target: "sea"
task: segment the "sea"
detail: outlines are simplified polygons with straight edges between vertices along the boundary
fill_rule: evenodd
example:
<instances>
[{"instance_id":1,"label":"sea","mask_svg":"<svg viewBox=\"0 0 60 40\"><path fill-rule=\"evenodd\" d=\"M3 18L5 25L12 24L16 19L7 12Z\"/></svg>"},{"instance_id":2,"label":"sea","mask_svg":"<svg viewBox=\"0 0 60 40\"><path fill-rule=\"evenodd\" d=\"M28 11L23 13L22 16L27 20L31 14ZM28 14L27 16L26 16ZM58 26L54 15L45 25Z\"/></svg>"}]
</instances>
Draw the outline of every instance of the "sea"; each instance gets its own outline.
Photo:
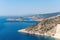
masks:
<instances>
[{"instance_id":1,"label":"sea","mask_svg":"<svg viewBox=\"0 0 60 40\"><path fill-rule=\"evenodd\" d=\"M17 31L25 28L36 24L38 22L36 21L6 21L6 18L8 17L0 17L0 40L56 40L54 38L50 37L43 36L39 35L31 34L19 32Z\"/></svg>"}]
</instances>

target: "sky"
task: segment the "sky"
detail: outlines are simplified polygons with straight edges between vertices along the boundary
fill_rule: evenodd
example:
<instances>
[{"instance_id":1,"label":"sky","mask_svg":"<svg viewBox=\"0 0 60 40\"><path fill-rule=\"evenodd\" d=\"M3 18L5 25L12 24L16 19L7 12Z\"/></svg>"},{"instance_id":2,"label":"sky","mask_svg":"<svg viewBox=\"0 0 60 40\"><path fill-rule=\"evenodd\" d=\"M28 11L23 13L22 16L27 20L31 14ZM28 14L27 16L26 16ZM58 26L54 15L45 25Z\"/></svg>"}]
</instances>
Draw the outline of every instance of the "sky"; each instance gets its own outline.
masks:
<instances>
[{"instance_id":1,"label":"sky","mask_svg":"<svg viewBox=\"0 0 60 40\"><path fill-rule=\"evenodd\" d=\"M47 13L60 12L60 0L0 0L0 16L19 16L26 15L39 14Z\"/></svg>"}]
</instances>

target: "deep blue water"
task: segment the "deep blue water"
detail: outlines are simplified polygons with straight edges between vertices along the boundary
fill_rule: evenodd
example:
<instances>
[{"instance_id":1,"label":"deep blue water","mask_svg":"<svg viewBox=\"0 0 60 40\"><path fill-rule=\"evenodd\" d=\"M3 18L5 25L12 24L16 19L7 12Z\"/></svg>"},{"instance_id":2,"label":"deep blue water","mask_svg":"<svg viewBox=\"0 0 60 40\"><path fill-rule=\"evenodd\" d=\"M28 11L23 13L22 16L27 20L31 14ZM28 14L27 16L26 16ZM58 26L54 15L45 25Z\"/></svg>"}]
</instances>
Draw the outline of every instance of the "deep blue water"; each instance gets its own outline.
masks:
<instances>
[{"instance_id":1,"label":"deep blue water","mask_svg":"<svg viewBox=\"0 0 60 40\"><path fill-rule=\"evenodd\" d=\"M36 22L32 21L34 22L8 22L4 21L6 22L2 21L4 22L0 21L0 40L54 40L54 38L41 36L30 34L25 33L21 33L21 31L19 34L18 30L25 28L34 24L36 24Z\"/></svg>"}]
</instances>

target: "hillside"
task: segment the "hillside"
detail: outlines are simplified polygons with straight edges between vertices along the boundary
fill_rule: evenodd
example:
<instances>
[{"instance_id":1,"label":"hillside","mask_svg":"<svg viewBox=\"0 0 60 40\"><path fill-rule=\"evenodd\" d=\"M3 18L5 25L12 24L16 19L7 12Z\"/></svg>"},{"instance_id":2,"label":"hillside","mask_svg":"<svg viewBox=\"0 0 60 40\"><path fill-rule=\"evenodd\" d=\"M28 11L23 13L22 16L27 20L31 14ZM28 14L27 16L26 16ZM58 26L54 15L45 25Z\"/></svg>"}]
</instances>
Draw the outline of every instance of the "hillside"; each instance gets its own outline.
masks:
<instances>
[{"instance_id":1,"label":"hillside","mask_svg":"<svg viewBox=\"0 0 60 40\"><path fill-rule=\"evenodd\" d=\"M24 32L32 34L44 35L49 36L54 36L56 32L56 30L57 26L56 28L57 24L60 24L60 15L56 15L58 16L52 16L54 17L47 18L43 20L37 24L26 28L18 31L20 32Z\"/></svg>"}]
</instances>

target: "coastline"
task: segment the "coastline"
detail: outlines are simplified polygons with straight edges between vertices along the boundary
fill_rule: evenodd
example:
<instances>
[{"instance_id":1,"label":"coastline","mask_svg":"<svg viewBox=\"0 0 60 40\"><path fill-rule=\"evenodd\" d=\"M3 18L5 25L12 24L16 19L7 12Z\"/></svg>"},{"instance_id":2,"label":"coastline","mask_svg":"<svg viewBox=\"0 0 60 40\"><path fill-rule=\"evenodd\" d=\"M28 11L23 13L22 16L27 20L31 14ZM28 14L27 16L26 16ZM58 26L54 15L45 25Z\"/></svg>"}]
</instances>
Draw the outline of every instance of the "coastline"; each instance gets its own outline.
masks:
<instances>
[{"instance_id":1,"label":"coastline","mask_svg":"<svg viewBox=\"0 0 60 40\"><path fill-rule=\"evenodd\" d=\"M50 36L57 39L60 39L60 31L59 33L60 28L60 24L56 24L58 25L55 27L57 27L56 32L54 36ZM20 32L32 34L38 35L49 36L47 34L43 34L37 33L28 32L24 29L19 30L17 31Z\"/></svg>"},{"instance_id":2,"label":"coastline","mask_svg":"<svg viewBox=\"0 0 60 40\"><path fill-rule=\"evenodd\" d=\"M25 29L20 29L22 30L18 30L18 32L26 33L38 35L43 35L45 34L33 33L25 31Z\"/></svg>"},{"instance_id":3,"label":"coastline","mask_svg":"<svg viewBox=\"0 0 60 40\"><path fill-rule=\"evenodd\" d=\"M38 33L34 33L25 31L25 29L20 29L22 30L18 30L18 32L26 33L38 35L46 36L50 36L45 33L43 34Z\"/></svg>"}]
</instances>

